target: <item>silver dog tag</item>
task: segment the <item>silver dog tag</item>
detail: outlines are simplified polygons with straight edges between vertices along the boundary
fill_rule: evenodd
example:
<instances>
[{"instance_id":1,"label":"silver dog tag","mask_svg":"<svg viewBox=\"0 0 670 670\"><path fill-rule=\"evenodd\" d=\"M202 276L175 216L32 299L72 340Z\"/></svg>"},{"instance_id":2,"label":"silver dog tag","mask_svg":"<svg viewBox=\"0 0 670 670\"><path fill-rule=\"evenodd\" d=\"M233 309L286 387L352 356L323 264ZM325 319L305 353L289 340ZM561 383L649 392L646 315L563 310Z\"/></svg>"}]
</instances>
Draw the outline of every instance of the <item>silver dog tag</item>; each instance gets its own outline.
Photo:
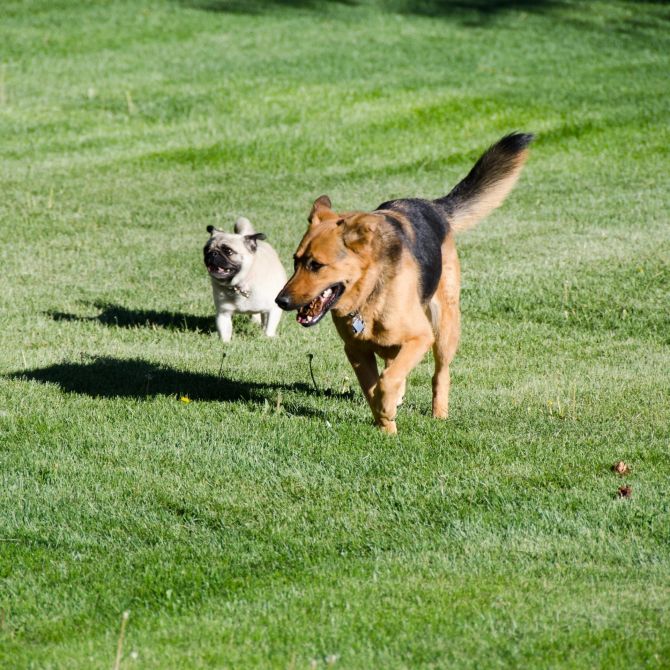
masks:
<instances>
[{"instance_id":1,"label":"silver dog tag","mask_svg":"<svg viewBox=\"0 0 670 670\"><path fill-rule=\"evenodd\" d=\"M352 330L355 335L362 333L365 327L365 324L360 315L356 314L353 318L351 324Z\"/></svg>"}]
</instances>

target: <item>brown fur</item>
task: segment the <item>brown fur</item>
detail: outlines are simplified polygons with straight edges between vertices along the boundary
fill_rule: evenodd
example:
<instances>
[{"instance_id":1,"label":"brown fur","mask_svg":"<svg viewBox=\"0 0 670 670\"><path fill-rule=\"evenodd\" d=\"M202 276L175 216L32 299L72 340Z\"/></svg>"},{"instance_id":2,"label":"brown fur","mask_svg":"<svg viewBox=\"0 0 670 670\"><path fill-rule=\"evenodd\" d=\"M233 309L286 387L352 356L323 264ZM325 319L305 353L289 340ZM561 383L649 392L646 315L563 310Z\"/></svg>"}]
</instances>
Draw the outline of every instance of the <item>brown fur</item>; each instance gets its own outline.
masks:
<instances>
[{"instance_id":1,"label":"brown fur","mask_svg":"<svg viewBox=\"0 0 670 670\"><path fill-rule=\"evenodd\" d=\"M414 238L416 226L405 212L403 201L394 202L392 210L338 213L332 210L330 199L323 195L315 201L309 216L310 225L295 253L295 272L276 300L285 309L292 309L307 304L329 287L340 283L344 285L343 293L331 310L335 326L344 343L344 349L372 411L376 423L384 432L395 433L397 408L403 399L406 377L432 346L435 360L432 414L438 418L447 418L450 382L449 365L455 354L460 336L460 271L453 231L468 228L500 204L516 182L527 152L504 154L499 143L484 154L468 177L451 192L456 195L432 202L446 211L447 232L441 247L442 264L437 289L427 301L420 300L420 267L410 244ZM359 335L353 332L352 323L359 315L366 327ZM385 363L382 372L378 371L376 355ZM387 220L390 213L395 221L395 226Z\"/></svg>"}]
</instances>

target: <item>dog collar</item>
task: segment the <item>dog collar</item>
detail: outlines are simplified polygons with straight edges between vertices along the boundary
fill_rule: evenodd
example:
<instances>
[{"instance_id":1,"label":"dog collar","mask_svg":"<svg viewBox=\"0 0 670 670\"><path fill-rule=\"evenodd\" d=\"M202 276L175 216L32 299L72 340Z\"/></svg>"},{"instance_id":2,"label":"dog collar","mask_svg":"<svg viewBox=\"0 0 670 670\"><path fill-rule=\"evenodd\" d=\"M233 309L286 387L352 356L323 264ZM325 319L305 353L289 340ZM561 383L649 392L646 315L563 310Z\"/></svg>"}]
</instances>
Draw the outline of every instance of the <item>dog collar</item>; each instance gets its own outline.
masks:
<instances>
[{"instance_id":1,"label":"dog collar","mask_svg":"<svg viewBox=\"0 0 670 670\"><path fill-rule=\"evenodd\" d=\"M234 292L246 298L248 298L250 294L250 290L244 290L241 286L237 285L235 285L230 287Z\"/></svg>"},{"instance_id":2,"label":"dog collar","mask_svg":"<svg viewBox=\"0 0 670 670\"><path fill-rule=\"evenodd\" d=\"M364 331L365 327L365 323L360 314L358 310L350 313L348 316L352 319L351 324L352 331L354 335L359 335Z\"/></svg>"}]
</instances>

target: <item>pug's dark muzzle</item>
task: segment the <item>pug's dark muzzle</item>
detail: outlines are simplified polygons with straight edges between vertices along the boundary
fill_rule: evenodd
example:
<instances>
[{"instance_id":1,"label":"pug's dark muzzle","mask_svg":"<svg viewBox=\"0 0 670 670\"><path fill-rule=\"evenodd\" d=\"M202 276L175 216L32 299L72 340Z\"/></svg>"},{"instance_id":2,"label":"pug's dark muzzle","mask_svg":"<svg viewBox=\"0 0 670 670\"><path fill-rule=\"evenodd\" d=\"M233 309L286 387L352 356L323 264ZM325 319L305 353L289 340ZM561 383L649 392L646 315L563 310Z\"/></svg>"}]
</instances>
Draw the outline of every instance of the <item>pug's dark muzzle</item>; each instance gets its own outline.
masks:
<instances>
[{"instance_id":1,"label":"pug's dark muzzle","mask_svg":"<svg viewBox=\"0 0 670 670\"><path fill-rule=\"evenodd\" d=\"M226 255L222 254L215 250L205 251L204 258L205 264L210 275L217 279L230 279L239 271L240 266L233 262Z\"/></svg>"}]
</instances>

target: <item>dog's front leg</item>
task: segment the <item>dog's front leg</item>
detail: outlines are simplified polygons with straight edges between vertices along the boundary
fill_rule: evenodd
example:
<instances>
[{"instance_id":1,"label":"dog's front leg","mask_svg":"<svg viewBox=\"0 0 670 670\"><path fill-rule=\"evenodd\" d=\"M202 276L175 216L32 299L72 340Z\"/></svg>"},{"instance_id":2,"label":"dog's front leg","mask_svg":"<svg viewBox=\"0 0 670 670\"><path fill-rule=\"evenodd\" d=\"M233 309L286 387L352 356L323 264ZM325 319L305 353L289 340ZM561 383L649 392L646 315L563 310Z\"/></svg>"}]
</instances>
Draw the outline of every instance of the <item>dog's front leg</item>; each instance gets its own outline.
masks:
<instances>
[{"instance_id":1,"label":"dog's front leg","mask_svg":"<svg viewBox=\"0 0 670 670\"><path fill-rule=\"evenodd\" d=\"M421 360L433 342L433 334L426 334L412 338L404 343L393 360L388 362L388 365L379 378L379 381L374 391L372 407L378 425L382 431L391 434L397 433L395 421L398 406L405 388L406 378L411 371Z\"/></svg>"},{"instance_id":2,"label":"dog's front leg","mask_svg":"<svg viewBox=\"0 0 670 670\"><path fill-rule=\"evenodd\" d=\"M228 312L219 312L216 317L216 326L221 339L224 342L230 342L232 335L232 315Z\"/></svg>"},{"instance_id":3,"label":"dog's front leg","mask_svg":"<svg viewBox=\"0 0 670 670\"><path fill-rule=\"evenodd\" d=\"M397 406L400 407L403 403L406 390L406 378L401 385L398 393L398 397ZM391 364L395 358L390 356L385 359L385 368L388 368Z\"/></svg>"},{"instance_id":4,"label":"dog's front leg","mask_svg":"<svg viewBox=\"0 0 670 670\"><path fill-rule=\"evenodd\" d=\"M352 366L365 396L375 416L375 420L377 419L373 402L374 391L379 379L376 359L374 353L370 350L361 349L355 346L345 345L345 352L349 361Z\"/></svg>"}]
</instances>

